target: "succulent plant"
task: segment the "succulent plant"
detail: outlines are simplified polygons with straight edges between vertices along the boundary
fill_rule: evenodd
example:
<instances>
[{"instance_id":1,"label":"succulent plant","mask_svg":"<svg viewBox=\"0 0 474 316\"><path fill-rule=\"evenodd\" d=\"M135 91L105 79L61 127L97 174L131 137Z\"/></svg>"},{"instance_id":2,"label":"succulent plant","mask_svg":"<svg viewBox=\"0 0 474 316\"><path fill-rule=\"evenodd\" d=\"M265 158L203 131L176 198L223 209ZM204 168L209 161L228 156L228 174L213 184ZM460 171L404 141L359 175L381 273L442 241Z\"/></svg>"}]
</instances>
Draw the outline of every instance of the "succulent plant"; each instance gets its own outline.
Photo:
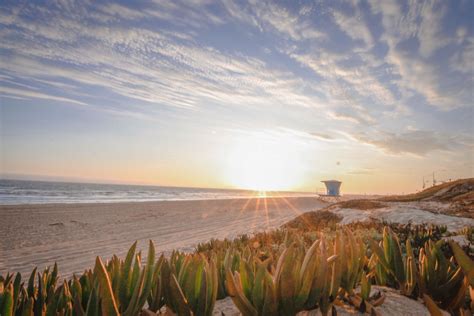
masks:
<instances>
[{"instance_id":1,"label":"succulent plant","mask_svg":"<svg viewBox=\"0 0 474 316\"><path fill-rule=\"evenodd\" d=\"M155 248L152 241L150 241L146 266L141 267L141 253L135 254L136 248L136 242L130 248L124 261L115 256L105 265L99 257L96 258L96 263L93 271L86 272L79 280L74 277L72 283L75 304L74 309L78 315L127 315L134 316L139 314L150 295L156 274L155 261Z\"/></svg>"},{"instance_id":2,"label":"succulent plant","mask_svg":"<svg viewBox=\"0 0 474 316\"><path fill-rule=\"evenodd\" d=\"M472 244L474 243L474 227L472 226L468 227L464 227L460 232L461 234L465 236L468 241Z\"/></svg>"},{"instance_id":3,"label":"succulent plant","mask_svg":"<svg viewBox=\"0 0 474 316\"><path fill-rule=\"evenodd\" d=\"M461 267L456 265L453 258L449 261L442 250L444 243L443 239L436 242L428 240L425 244L419 251L418 261L416 260L411 246L410 239L406 239L405 254L403 254L397 237L387 226L384 230L382 246L371 240L371 248L377 258L374 273L378 282L385 277L391 277L396 283L402 294L409 296L412 295L428 296L433 301L443 308L454 311L459 309L464 302L467 289L467 282L464 281L464 274ZM459 256L458 262L463 262L465 266L465 272L472 271L472 267L468 262L468 257L457 244L452 243L453 252ZM416 289L419 293L414 293Z\"/></svg>"},{"instance_id":4,"label":"succulent plant","mask_svg":"<svg viewBox=\"0 0 474 316\"><path fill-rule=\"evenodd\" d=\"M464 252L458 244L451 240L449 243L451 248L452 248L456 262L459 264L467 278L469 284L473 289L474 287L474 261L467 255Z\"/></svg>"},{"instance_id":5,"label":"succulent plant","mask_svg":"<svg viewBox=\"0 0 474 316\"><path fill-rule=\"evenodd\" d=\"M226 285L227 291L236 306L243 315L273 315L277 314L276 292L273 279L267 268L266 264L257 260L254 266L250 265L247 261L241 261L239 271L232 272L231 269L227 269Z\"/></svg>"},{"instance_id":6,"label":"succulent plant","mask_svg":"<svg viewBox=\"0 0 474 316\"><path fill-rule=\"evenodd\" d=\"M217 299L223 299L229 295L226 289L226 271L230 269L233 273L235 271L239 268L241 257L240 252L231 247L226 250L227 251L222 250L218 251L215 257L216 259L216 266L218 274L218 286Z\"/></svg>"},{"instance_id":7,"label":"succulent plant","mask_svg":"<svg viewBox=\"0 0 474 316\"><path fill-rule=\"evenodd\" d=\"M354 236L352 232L346 229L343 233L339 230L337 231L334 243L334 252L339 258L334 265L334 269L337 269L337 274L340 274L340 286L347 294L351 295L358 281L361 280L364 270L363 270L367 263L366 250L367 250L365 245L360 238ZM333 288L331 294L334 297L337 293L337 288Z\"/></svg>"},{"instance_id":8,"label":"succulent plant","mask_svg":"<svg viewBox=\"0 0 474 316\"><path fill-rule=\"evenodd\" d=\"M395 282L398 289L400 289L401 293L408 296L412 295L417 283L417 273L415 260L410 240L407 238L405 247L407 255L403 256L401 246L397 236L393 233L389 227L385 227L383 231L383 239L380 246L375 240L370 240L371 249L373 253L373 258L377 258L374 269L375 278L379 284L384 285L388 283ZM371 261L374 262L374 261L371 257Z\"/></svg>"},{"instance_id":9,"label":"succulent plant","mask_svg":"<svg viewBox=\"0 0 474 316\"><path fill-rule=\"evenodd\" d=\"M167 260L162 254L156 261L154 244L150 241L146 263L142 264L141 253L135 250L138 244L134 243L123 260L115 256L105 263L98 257L93 269L59 282L57 264L51 269L47 268L40 273L35 268L27 280L23 281L21 274L8 274L4 277L0 275L0 315L69 315L73 316L126 315L157 315L165 304L168 312L182 315L211 315L216 299L230 296L243 315L294 315L301 311L320 309L323 315L335 310L332 305L349 302L361 311L377 315L376 306L383 302L384 296L377 293L371 297L371 284L374 279L378 283L398 288L406 296L423 297L430 310L436 312L440 308L448 309L451 313L465 315L471 301L471 310L474 309L474 263L467 253L455 242L446 243L435 236L418 249L416 257L411 232L414 228L400 227L405 242L401 243L397 233L384 226L381 243L369 238L369 252L361 237L365 234L343 229L315 238L320 233L308 231L301 235L296 231L280 230L255 234L251 236L244 235L232 240L214 241L198 246L194 255L174 251ZM372 229L368 236L378 236L378 232ZM421 234L425 234L425 228L420 227ZM360 283L360 290L355 290Z\"/></svg>"},{"instance_id":10,"label":"succulent plant","mask_svg":"<svg viewBox=\"0 0 474 316\"><path fill-rule=\"evenodd\" d=\"M162 277L164 294L166 306L179 315L212 315L212 313L217 296L218 282L217 270L214 257L209 260L201 254L187 255L180 253L174 253L169 261L164 259L162 270Z\"/></svg>"},{"instance_id":11,"label":"succulent plant","mask_svg":"<svg viewBox=\"0 0 474 316\"><path fill-rule=\"evenodd\" d=\"M165 258L163 254L162 254L156 264L154 270L152 278L152 282L149 294L147 300L148 307L147 309L155 313L165 304L163 294L163 287L162 268Z\"/></svg>"},{"instance_id":12,"label":"succulent plant","mask_svg":"<svg viewBox=\"0 0 474 316\"><path fill-rule=\"evenodd\" d=\"M443 225L421 224L415 225L411 223L404 224L396 223L384 223L384 225L389 227L395 233L399 239L401 244L405 244L407 239L410 239L413 247L417 249L423 247L428 240L437 241L447 234L447 226Z\"/></svg>"},{"instance_id":13,"label":"succulent plant","mask_svg":"<svg viewBox=\"0 0 474 316\"><path fill-rule=\"evenodd\" d=\"M361 277L361 285L360 295L363 300L367 301L370 297L371 288L371 284L369 279L365 273L363 273Z\"/></svg>"},{"instance_id":14,"label":"succulent plant","mask_svg":"<svg viewBox=\"0 0 474 316\"><path fill-rule=\"evenodd\" d=\"M300 311L320 308L323 315L328 312L334 299L330 292L335 288L339 289L340 276L339 272L331 273L334 263L337 259L337 255L331 255L326 246L325 238L316 241L305 253L303 245L295 242L285 249L279 258L273 275L269 272L268 262L263 262L255 258L252 262L241 260L239 271L233 272L229 269L227 273L226 283L228 292L235 304L244 315L294 315Z\"/></svg>"},{"instance_id":15,"label":"succulent plant","mask_svg":"<svg viewBox=\"0 0 474 316\"><path fill-rule=\"evenodd\" d=\"M42 273L37 272L37 268L33 269L28 281L27 288L21 281L21 274L17 273L12 283L13 275L9 275L4 279L0 277L3 281L0 280L0 287L4 287L4 298L0 300L2 301L0 310L6 308L0 315L8 315L10 311L9 302L11 300L12 315L17 314L22 314L49 315L54 312L64 311L70 308L68 302L62 301L60 306L56 306L55 297L64 291L61 287L57 289L58 273L58 266L55 264L52 271L47 267ZM57 311L52 309L57 307Z\"/></svg>"},{"instance_id":16,"label":"succulent plant","mask_svg":"<svg viewBox=\"0 0 474 316\"><path fill-rule=\"evenodd\" d=\"M0 275L0 315L12 315L17 308L22 302L20 300L20 292L23 288L23 285L21 283L21 274L18 272L13 280L13 274L8 274L5 278Z\"/></svg>"},{"instance_id":17,"label":"succulent plant","mask_svg":"<svg viewBox=\"0 0 474 316\"><path fill-rule=\"evenodd\" d=\"M14 288L12 283L10 281L6 287L4 282L0 282L0 315L10 316L13 315L14 309Z\"/></svg>"},{"instance_id":18,"label":"succulent plant","mask_svg":"<svg viewBox=\"0 0 474 316\"><path fill-rule=\"evenodd\" d=\"M420 293L428 295L444 309L453 310L457 310L463 304L467 289L467 284L464 280L464 274L461 267L456 265L453 257L449 261L440 249L444 242L443 240L436 242L426 242L425 247L420 250L419 261L419 279Z\"/></svg>"},{"instance_id":19,"label":"succulent plant","mask_svg":"<svg viewBox=\"0 0 474 316\"><path fill-rule=\"evenodd\" d=\"M69 286L73 302L74 312L77 316L86 315L99 315L100 307L100 301L99 294L97 290L96 281L92 270L86 270L78 279L75 274L69 282Z\"/></svg>"}]
</instances>

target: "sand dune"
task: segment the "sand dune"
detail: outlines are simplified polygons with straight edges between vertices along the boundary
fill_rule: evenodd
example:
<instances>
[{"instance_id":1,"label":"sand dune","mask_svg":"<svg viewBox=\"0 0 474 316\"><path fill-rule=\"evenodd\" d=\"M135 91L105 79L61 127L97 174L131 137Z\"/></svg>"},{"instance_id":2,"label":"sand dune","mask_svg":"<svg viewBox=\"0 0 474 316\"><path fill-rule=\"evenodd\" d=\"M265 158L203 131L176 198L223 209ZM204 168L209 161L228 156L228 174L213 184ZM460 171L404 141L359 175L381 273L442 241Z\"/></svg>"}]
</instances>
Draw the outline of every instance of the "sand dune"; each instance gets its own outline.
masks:
<instances>
[{"instance_id":1,"label":"sand dune","mask_svg":"<svg viewBox=\"0 0 474 316\"><path fill-rule=\"evenodd\" d=\"M136 203L30 205L0 206L0 215L2 226L0 233L1 246L0 265L0 274L9 271L28 273L36 266L42 268L57 261L64 276L69 276L74 273L93 266L95 256L109 257L113 254L123 256L134 241L139 240L139 248L145 249L147 239L153 239L158 252L168 252L174 249L191 251L197 243L207 241L212 238L231 238L240 234L273 229L302 213L324 207L325 203L313 197L297 198L240 199L218 200L146 202Z\"/></svg>"},{"instance_id":2,"label":"sand dune","mask_svg":"<svg viewBox=\"0 0 474 316\"><path fill-rule=\"evenodd\" d=\"M363 210L351 208L342 208L338 205L330 206L327 210L341 217L342 217L341 224L348 224L354 222L362 222L374 219L382 221L405 224L409 223L416 224L424 224L445 225L450 232L455 232L465 227L470 227L474 226L474 219L447 215L439 213L434 213L434 211L425 207L419 203L388 203L385 207L375 209ZM438 209L442 209L443 205L439 204Z\"/></svg>"}]
</instances>

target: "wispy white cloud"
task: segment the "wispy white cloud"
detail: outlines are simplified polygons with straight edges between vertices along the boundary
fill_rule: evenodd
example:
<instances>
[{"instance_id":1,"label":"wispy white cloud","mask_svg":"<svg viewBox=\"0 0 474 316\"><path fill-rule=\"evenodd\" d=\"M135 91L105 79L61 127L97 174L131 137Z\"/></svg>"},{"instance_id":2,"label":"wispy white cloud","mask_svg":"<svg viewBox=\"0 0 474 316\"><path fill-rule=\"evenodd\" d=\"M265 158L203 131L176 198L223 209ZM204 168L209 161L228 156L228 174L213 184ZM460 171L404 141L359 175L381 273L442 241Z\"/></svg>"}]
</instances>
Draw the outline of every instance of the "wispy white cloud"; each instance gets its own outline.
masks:
<instances>
[{"instance_id":1,"label":"wispy white cloud","mask_svg":"<svg viewBox=\"0 0 474 316\"><path fill-rule=\"evenodd\" d=\"M368 114L364 108L346 108L336 111L332 111L328 112L328 117L335 120L346 121L359 124L368 125L372 125L376 122L375 118Z\"/></svg>"},{"instance_id":2,"label":"wispy white cloud","mask_svg":"<svg viewBox=\"0 0 474 316\"><path fill-rule=\"evenodd\" d=\"M146 10L141 11L129 8L123 5L116 3L108 3L104 4L98 4L97 8L100 13L107 16L113 17L117 19L125 19L129 20L142 19L148 16Z\"/></svg>"},{"instance_id":3,"label":"wispy white cloud","mask_svg":"<svg viewBox=\"0 0 474 316\"><path fill-rule=\"evenodd\" d=\"M435 66L420 59L415 59L400 51L395 49L390 51L387 57L387 61L391 64L396 66L396 73L401 76L402 80L398 80L398 85L403 93L406 95L410 95L410 91L415 90L425 97L428 103L444 110L453 108L462 105L451 94L441 92L439 84L441 78Z\"/></svg>"},{"instance_id":4,"label":"wispy white cloud","mask_svg":"<svg viewBox=\"0 0 474 316\"><path fill-rule=\"evenodd\" d=\"M368 49L373 45L374 40L371 32L362 16L358 6L352 8L357 11L355 15L353 11L351 15L350 15L337 11L333 11L334 20L341 30L354 40L363 42Z\"/></svg>"},{"instance_id":5,"label":"wispy white cloud","mask_svg":"<svg viewBox=\"0 0 474 316\"><path fill-rule=\"evenodd\" d=\"M186 36L177 36L178 33L158 33L142 28L129 27L129 28L101 26L99 22L91 25L84 25L80 22L63 17L51 18L43 27L35 28L37 23L23 17L18 17L15 29L4 35L3 48L15 53L3 69L19 77L52 81L58 79L109 89L117 94L133 99L162 105L192 108L206 101L210 101L232 105L262 106L274 103L292 106L314 106L316 102L300 92L305 83L290 72L271 69L261 60L244 56L225 54L216 49L199 45ZM126 9L120 8L121 15L135 16ZM32 35L38 40L26 41L17 41ZM87 43L86 45L75 45L74 42ZM73 40L69 37L71 33L75 34ZM58 28L53 25L63 26Z\"/></svg>"},{"instance_id":6,"label":"wispy white cloud","mask_svg":"<svg viewBox=\"0 0 474 316\"><path fill-rule=\"evenodd\" d=\"M402 154L407 153L419 156L423 156L433 151L448 150L458 147L460 145L455 136L438 133L434 131L410 131L398 134L385 132L378 137L373 137L365 135L358 135L354 137L359 141L374 146L390 154Z\"/></svg>"},{"instance_id":7,"label":"wispy white cloud","mask_svg":"<svg viewBox=\"0 0 474 316\"><path fill-rule=\"evenodd\" d=\"M443 1L428 1L419 3L414 2L411 6L411 8L420 6L414 10L419 10L418 15L421 19L417 35L420 44L419 49L420 54L424 57L429 57L437 50L449 44L450 40L443 34L441 30L442 20L446 12L447 3Z\"/></svg>"},{"instance_id":8,"label":"wispy white cloud","mask_svg":"<svg viewBox=\"0 0 474 316\"><path fill-rule=\"evenodd\" d=\"M324 31L317 28L311 23L311 16L309 16L312 9L309 7L304 7L305 10L295 13L273 1L251 1L244 7L240 6L236 1L227 0L223 2L225 9L232 17L256 27L261 31L276 31L278 34L295 41L324 39L328 36Z\"/></svg>"},{"instance_id":9,"label":"wispy white cloud","mask_svg":"<svg viewBox=\"0 0 474 316\"><path fill-rule=\"evenodd\" d=\"M87 105L86 103L76 100L68 98L56 96L57 95L51 95L35 91L28 90L8 87L4 86L0 86L0 93L5 97L10 97L10 96L23 99L43 99L62 102L71 103L79 105Z\"/></svg>"},{"instance_id":10,"label":"wispy white cloud","mask_svg":"<svg viewBox=\"0 0 474 316\"><path fill-rule=\"evenodd\" d=\"M371 62L358 66L349 67L344 65L348 60L347 56L335 53L320 51L310 54L290 53L290 56L304 66L312 70L319 76L323 78L323 92L326 98L326 102L332 106L328 113L328 117L337 120L343 120L361 124L372 124L376 122L371 111L377 111L390 110L393 112L401 113L402 106L397 100L395 95L386 83L382 83L377 74L380 65Z\"/></svg>"},{"instance_id":11,"label":"wispy white cloud","mask_svg":"<svg viewBox=\"0 0 474 316\"><path fill-rule=\"evenodd\" d=\"M450 61L450 66L455 70L462 73L470 75L471 81L473 76L474 70L474 37L466 37L461 35L461 44L465 44L465 49L456 52L451 56Z\"/></svg>"},{"instance_id":12,"label":"wispy white cloud","mask_svg":"<svg viewBox=\"0 0 474 316\"><path fill-rule=\"evenodd\" d=\"M318 120L329 120L351 132L357 130L375 134L395 117L414 115L412 99L439 109L446 110L473 105L468 85L456 86L453 82L472 82L472 36L468 27L458 26L455 38L450 39L443 31L443 22L447 14L447 5L439 1L413 2L404 5L391 1L370 1L370 12L364 3L357 1L314 3L302 6L266 1L238 1L226 0L220 3L205 1L178 2L158 1L137 4L97 3L58 1L56 6L43 6L30 3L23 6L7 6L0 14L0 48L4 54L0 70L18 88L24 81L29 83L25 90L89 104L103 104L107 98L117 98L119 105L105 104L104 111L139 117L154 115L156 109L165 107L195 112L214 105L236 109L266 109L267 113L283 111L282 115L301 115L301 121L310 122L307 109L317 109ZM220 31L233 27L249 42L219 45ZM433 62L436 55L451 43L457 48L449 57L439 63ZM209 31L217 32L213 40L205 41ZM27 97L14 94L10 91L9 97ZM61 95L53 95L53 91L61 91Z\"/></svg>"},{"instance_id":13,"label":"wispy white cloud","mask_svg":"<svg viewBox=\"0 0 474 316\"><path fill-rule=\"evenodd\" d=\"M388 45L388 51L385 58L386 62L394 66L393 74L401 78L395 81L404 98L408 98L417 93L425 98L428 104L443 110L447 110L467 105L469 96L465 90L454 86L450 81L450 77L442 73L440 64L429 59L435 52L453 43L442 31L442 24L448 3L443 1L410 2L405 13L401 4L391 1L370 1L373 13L381 15L384 31L380 39ZM417 39L419 46L417 54L407 50L403 44L413 38ZM460 55L469 48L460 47Z\"/></svg>"}]
</instances>

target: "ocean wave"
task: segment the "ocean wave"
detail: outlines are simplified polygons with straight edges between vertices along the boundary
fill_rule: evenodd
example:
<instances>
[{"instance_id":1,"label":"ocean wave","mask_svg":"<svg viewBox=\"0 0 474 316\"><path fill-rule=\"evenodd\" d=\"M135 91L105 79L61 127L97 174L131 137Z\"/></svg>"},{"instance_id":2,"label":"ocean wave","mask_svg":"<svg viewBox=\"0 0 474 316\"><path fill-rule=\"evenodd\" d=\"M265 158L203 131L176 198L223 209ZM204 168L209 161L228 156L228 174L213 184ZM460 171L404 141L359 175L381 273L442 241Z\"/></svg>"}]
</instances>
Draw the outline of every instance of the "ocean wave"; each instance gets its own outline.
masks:
<instances>
[{"instance_id":1,"label":"ocean wave","mask_svg":"<svg viewBox=\"0 0 474 316\"><path fill-rule=\"evenodd\" d=\"M33 204L66 203L97 203L161 201L172 200L198 200L219 199L242 198L256 197L257 193L253 191L243 190L195 188L133 185L99 184L54 182L11 180L0 180L0 205ZM268 192L268 196L310 196L315 194L304 192Z\"/></svg>"}]
</instances>

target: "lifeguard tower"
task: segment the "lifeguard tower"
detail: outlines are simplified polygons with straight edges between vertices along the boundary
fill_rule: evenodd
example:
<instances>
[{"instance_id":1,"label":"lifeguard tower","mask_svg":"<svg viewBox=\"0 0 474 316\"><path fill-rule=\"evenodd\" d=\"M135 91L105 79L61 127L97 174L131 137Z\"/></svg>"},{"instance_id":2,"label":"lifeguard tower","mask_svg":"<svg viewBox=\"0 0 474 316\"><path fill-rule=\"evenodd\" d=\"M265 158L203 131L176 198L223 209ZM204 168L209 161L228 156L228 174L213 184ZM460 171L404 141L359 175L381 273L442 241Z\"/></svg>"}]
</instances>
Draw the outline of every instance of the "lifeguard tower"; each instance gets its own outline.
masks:
<instances>
[{"instance_id":1,"label":"lifeguard tower","mask_svg":"<svg viewBox=\"0 0 474 316\"><path fill-rule=\"evenodd\" d=\"M337 180L323 180L325 181L320 181L325 184L326 188L326 194L324 194L320 195L321 198L326 199L328 198L329 200L332 199L338 200L340 196L340 189L342 182Z\"/></svg>"}]
</instances>

